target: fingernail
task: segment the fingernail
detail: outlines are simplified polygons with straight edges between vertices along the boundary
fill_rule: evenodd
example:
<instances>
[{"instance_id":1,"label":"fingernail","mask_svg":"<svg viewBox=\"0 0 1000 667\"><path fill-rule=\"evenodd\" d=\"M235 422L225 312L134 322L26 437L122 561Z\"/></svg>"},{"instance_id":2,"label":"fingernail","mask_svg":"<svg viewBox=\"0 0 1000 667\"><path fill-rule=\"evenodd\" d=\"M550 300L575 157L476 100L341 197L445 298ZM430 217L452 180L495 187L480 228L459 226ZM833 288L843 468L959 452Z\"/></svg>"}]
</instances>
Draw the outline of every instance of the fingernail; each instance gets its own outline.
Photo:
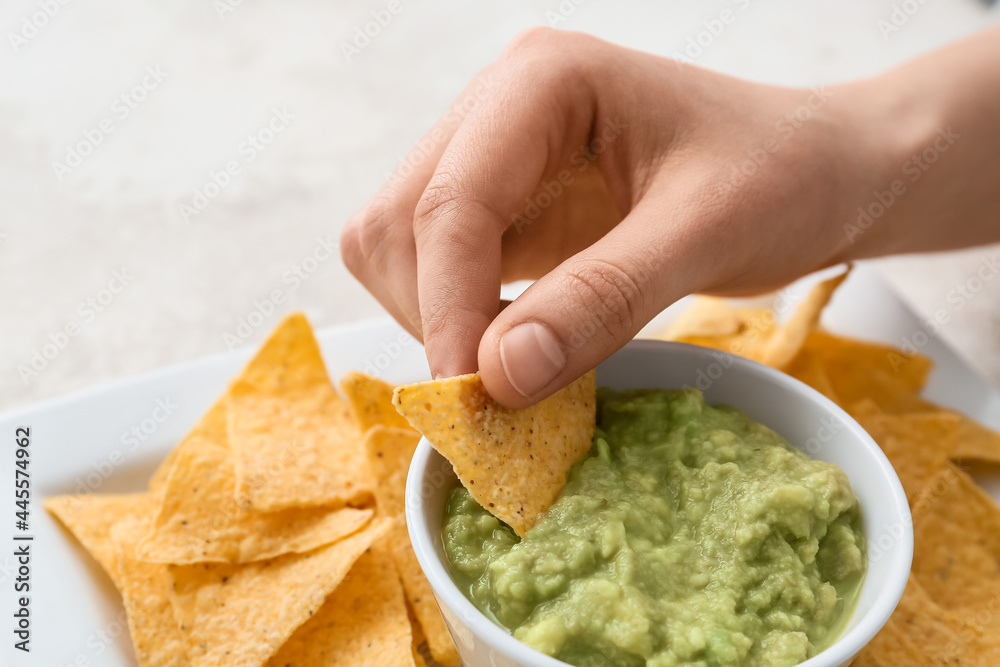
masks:
<instances>
[{"instance_id":1,"label":"fingernail","mask_svg":"<svg viewBox=\"0 0 1000 667\"><path fill-rule=\"evenodd\" d=\"M534 396L554 379L565 365L566 358L556 338L546 326L535 322L529 322L515 326L503 335L500 344L500 354L503 367L508 380L518 393L527 398Z\"/></svg>"}]
</instances>

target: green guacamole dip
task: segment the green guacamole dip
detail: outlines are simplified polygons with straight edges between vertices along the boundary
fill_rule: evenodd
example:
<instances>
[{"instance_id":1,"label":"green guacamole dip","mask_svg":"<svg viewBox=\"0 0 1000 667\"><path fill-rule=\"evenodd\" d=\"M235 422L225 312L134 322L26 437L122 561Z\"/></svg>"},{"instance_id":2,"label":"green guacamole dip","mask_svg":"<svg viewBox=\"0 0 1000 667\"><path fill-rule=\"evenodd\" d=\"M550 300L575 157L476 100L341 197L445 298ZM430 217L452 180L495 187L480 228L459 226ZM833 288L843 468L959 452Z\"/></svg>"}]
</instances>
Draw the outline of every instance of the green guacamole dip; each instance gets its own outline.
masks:
<instances>
[{"instance_id":1,"label":"green guacamole dip","mask_svg":"<svg viewBox=\"0 0 1000 667\"><path fill-rule=\"evenodd\" d=\"M575 466L559 499L522 540L475 502L464 488L454 490L447 505L444 542L454 580L476 606L522 641L547 654L580 667L627 666L791 666L811 657L834 641L851 614L866 565L858 502L844 473L837 465L809 459L772 431L729 406L708 406L699 390L641 390L621 391L598 390L597 428L591 453Z\"/></svg>"}]
</instances>

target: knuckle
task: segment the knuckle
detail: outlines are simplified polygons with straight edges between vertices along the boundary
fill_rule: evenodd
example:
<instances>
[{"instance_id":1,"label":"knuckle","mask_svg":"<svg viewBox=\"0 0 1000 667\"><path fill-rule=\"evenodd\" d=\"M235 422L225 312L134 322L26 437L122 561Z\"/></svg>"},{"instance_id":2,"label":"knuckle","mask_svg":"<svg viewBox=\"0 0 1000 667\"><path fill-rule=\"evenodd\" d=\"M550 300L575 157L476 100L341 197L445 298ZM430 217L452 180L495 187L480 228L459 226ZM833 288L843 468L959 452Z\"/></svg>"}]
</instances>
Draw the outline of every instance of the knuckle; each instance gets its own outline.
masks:
<instances>
[{"instance_id":1,"label":"knuckle","mask_svg":"<svg viewBox=\"0 0 1000 667\"><path fill-rule=\"evenodd\" d=\"M580 92L581 84L592 76L594 65L594 47L596 43L589 36L546 27L533 27L518 34L509 44L501 56L507 71L517 73L513 80L521 80L523 84L537 91Z\"/></svg>"},{"instance_id":2,"label":"knuckle","mask_svg":"<svg viewBox=\"0 0 1000 667\"><path fill-rule=\"evenodd\" d=\"M473 178L464 176L452 170L442 170L434 175L422 194L415 208L413 218L413 233L417 239L433 229L436 235L451 243L463 245L469 241L469 235L482 232L477 226L485 220L499 219L497 211L486 203L477 192L479 188ZM438 223L447 223L443 228Z\"/></svg>"},{"instance_id":3,"label":"knuckle","mask_svg":"<svg viewBox=\"0 0 1000 667\"><path fill-rule=\"evenodd\" d=\"M361 259L366 262L377 265L386 248L386 244L392 240L393 236L392 232L400 217L392 202L381 195L377 195L369 203L363 212L357 231L357 249Z\"/></svg>"},{"instance_id":4,"label":"knuckle","mask_svg":"<svg viewBox=\"0 0 1000 667\"><path fill-rule=\"evenodd\" d=\"M637 315L643 296L638 283L631 275L619 266L606 260L594 260L569 269L565 275L566 291L574 301L586 309L589 315L590 328L604 333L613 340L632 335L634 326L638 320Z\"/></svg>"},{"instance_id":5,"label":"knuckle","mask_svg":"<svg viewBox=\"0 0 1000 667\"><path fill-rule=\"evenodd\" d=\"M502 56L506 57L522 55L525 51L529 51L541 48L550 48L561 36L561 31L545 26L534 26L521 31L509 42Z\"/></svg>"},{"instance_id":6,"label":"knuckle","mask_svg":"<svg viewBox=\"0 0 1000 667\"><path fill-rule=\"evenodd\" d=\"M415 209L413 218L414 230L418 235L428 227L443 214L461 207L463 198L455 177L448 172L439 172L434 175L422 194Z\"/></svg>"},{"instance_id":7,"label":"knuckle","mask_svg":"<svg viewBox=\"0 0 1000 667\"><path fill-rule=\"evenodd\" d=\"M359 275L365 260L361 250L360 239L360 234L361 224L359 215L355 213L345 224L341 231L339 245L343 262L350 272L355 276Z\"/></svg>"}]
</instances>

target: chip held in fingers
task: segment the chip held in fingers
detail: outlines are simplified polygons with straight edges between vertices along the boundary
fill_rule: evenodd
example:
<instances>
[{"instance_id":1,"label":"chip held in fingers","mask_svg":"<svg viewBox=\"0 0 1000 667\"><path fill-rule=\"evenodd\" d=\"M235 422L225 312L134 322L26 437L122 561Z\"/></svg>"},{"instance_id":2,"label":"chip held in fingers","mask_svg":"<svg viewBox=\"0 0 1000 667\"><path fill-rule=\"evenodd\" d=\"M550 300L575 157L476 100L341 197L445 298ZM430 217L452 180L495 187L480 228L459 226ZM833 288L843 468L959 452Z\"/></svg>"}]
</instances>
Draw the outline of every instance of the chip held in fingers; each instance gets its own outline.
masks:
<instances>
[{"instance_id":1,"label":"chip held in fingers","mask_svg":"<svg viewBox=\"0 0 1000 667\"><path fill-rule=\"evenodd\" d=\"M477 501L492 514L509 525L518 535L523 536L539 516L549 508L565 484L569 470L591 447L595 422L596 397L595 372L591 371L558 392L529 408L514 410L502 406L489 396L478 373L396 387L393 401L399 411L452 464L459 479Z\"/></svg>"}]
</instances>

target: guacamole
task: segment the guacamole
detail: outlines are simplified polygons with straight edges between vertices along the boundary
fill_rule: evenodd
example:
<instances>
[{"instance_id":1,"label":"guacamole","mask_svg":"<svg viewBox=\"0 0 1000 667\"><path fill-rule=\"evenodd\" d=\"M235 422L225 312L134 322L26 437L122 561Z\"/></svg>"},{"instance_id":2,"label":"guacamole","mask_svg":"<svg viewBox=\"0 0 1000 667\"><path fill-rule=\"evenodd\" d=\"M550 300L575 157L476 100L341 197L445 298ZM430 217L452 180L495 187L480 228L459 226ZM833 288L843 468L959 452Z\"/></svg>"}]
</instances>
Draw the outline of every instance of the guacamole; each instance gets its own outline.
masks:
<instances>
[{"instance_id":1,"label":"guacamole","mask_svg":"<svg viewBox=\"0 0 1000 667\"><path fill-rule=\"evenodd\" d=\"M573 468L560 498L522 539L478 505L464 488L454 490L447 505L443 538L454 580L477 607L524 642L551 656L580 667L627 666L792 666L817 653L835 640L851 612L866 565L858 502L843 471L836 465L807 458L774 432L731 407L707 405L699 390L631 390L622 392L598 389L597 426L591 452Z\"/></svg>"}]
</instances>

